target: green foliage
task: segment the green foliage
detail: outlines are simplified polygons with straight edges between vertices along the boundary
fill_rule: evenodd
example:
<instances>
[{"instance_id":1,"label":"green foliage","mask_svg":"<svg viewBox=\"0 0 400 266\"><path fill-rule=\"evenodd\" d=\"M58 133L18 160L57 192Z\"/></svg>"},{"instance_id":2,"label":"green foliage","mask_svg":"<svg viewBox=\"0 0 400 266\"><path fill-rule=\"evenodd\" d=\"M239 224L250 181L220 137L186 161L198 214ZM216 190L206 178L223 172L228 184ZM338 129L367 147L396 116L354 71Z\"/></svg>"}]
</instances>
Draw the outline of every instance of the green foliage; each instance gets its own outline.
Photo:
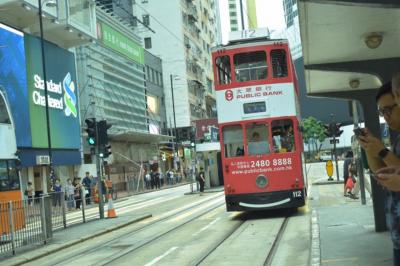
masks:
<instances>
[{"instance_id":1,"label":"green foliage","mask_svg":"<svg viewBox=\"0 0 400 266\"><path fill-rule=\"evenodd\" d=\"M325 128L323 123L315 118L311 116L302 120L303 134L303 139L306 144L310 143L310 139L317 140L320 142L324 141L326 137L325 132Z\"/></svg>"}]
</instances>

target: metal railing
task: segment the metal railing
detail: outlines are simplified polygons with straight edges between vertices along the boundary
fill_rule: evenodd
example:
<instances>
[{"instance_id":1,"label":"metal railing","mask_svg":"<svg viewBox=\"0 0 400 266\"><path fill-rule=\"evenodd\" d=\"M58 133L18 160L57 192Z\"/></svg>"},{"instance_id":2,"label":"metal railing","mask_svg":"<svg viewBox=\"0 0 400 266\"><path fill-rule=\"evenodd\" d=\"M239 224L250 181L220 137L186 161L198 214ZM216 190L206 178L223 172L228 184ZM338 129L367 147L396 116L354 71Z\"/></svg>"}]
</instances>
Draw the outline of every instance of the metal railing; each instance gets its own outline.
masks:
<instances>
[{"instance_id":1,"label":"metal railing","mask_svg":"<svg viewBox=\"0 0 400 266\"><path fill-rule=\"evenodd\" d=\"M17 250L22 247L41 243L46 244L47 240L53 237L53 231L64 229L72 225L81 223L100 218L98 206L99 197L91 191L90 192L82 187L80 193L75 195L66 196L64 192L54 192L42 197L35 198L31 198L15 201L0 202L0 258L9 255L15 255Z\"/></svg>"},{"instance_id":2,"label":"metal railing","mask_svg":"<svg viewBox=\"0 0 400 266\"><path fill-rule=\"evenodd\" d=\"M46 217L46 205L48 205L48 198L44 197L39 198L35 198L24 200L16 201L0 202L0 254L9 253L15 254L17 248L32 244L45 243L49 235L47 231L48 229Z\"/></svg>"}]
</instances>

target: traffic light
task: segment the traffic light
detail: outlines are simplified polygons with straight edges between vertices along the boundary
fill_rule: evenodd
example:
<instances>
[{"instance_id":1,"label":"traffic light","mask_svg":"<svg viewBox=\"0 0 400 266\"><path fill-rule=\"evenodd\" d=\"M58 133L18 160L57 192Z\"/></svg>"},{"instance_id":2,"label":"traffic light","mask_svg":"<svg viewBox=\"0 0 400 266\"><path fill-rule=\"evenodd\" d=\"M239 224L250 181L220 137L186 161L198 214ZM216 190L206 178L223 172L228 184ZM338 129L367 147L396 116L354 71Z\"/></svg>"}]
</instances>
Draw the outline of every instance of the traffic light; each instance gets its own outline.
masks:
<instances>
[{"instance_id":1,"label":"traffic light","mask_svg":"<svg viewBox=\"0 0 400 266\"><path fill-rule=\"evenodd\" d=\"M334 132L335 137L340 137L340 136L343 132L344 131L339 128L344 124L340 123L334 123L334 129L333 134Z\"/></svg>"},{"instance_id":2,"label":"traffic light","mask_svg":"<svg viewBox=\"0 0 400 266\"><path fill-rule=\"evenodd\" d=\"M331 124L324 124L325 132L324 132L327 137L333 137L334 133L333 134L334 130L333 132L334 128L334 123L329 123Z\"/></svg>"},{"instance_id":3,"label":"traffic light","mask_svg":"<svg viewBox=\"0 0 400 266\"><path fill-rule=\"evenodd\" d=\"M112 153L111 149L111 145L109 144L107 145L105 145L104 148L103 154L103 158L108 158Z\"/></svg>"},{"instance_id":4,"label":"traffic light","mask_svg":"<svg viewBox=\"0 0 400 266\"><path fill-rule=\"evenodd\" d=\"M87 140L88 144L92 146L96 145L97 138L96 135L96 119L94 118L89 118L85 120L85 122L87 125L86 131L88 135Z\"/></svg>"},{"instance_id":5,"label":"traffic light","mask_svg":"<svg viewBox=\"0 0 400 266\"><path fill-rule=\"evenodd\" d=\"M106 122L108 121L104 120L102 120L98 122L98 141L99 145L107 145L108 143L108 133L107 131L113 126L110 124Z\"/></svg>"},{"instance_id":6,"label":"traffic light","mask_svg":"<svg viewBox=\"0 0 400 266\"><path fill-rule=\"evenodd\" d=\"M107 158L112 154L111 149L111 145L107 144L109 145L105 145L101 147L100 146L99 157L103 158Z\"/></svg>"}]
</instances>

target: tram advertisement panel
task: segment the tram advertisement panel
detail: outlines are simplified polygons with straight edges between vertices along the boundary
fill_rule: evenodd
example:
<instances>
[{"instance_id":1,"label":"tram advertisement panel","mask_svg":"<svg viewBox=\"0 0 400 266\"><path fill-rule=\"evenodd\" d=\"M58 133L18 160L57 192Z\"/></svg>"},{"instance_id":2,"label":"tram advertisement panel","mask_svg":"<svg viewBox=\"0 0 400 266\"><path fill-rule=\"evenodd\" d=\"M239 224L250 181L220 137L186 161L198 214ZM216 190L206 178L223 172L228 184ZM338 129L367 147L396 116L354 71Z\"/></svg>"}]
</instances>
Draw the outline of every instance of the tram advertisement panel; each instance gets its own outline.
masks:
<instances>
[{"instance_id":1,"label":"tram advertisement panel","mask_svg":"<svg viewBox=\"0 0 400 266\"><path fill-rule=\"evenodd\" d=\"M218 114L218 123L224 123L229 122L254 119L258 117L291 116L296 116L296 104L294 87L292 83L281 83L275 84L249 86L224 90L216 91Z\"/></svg>"}]
</instances>

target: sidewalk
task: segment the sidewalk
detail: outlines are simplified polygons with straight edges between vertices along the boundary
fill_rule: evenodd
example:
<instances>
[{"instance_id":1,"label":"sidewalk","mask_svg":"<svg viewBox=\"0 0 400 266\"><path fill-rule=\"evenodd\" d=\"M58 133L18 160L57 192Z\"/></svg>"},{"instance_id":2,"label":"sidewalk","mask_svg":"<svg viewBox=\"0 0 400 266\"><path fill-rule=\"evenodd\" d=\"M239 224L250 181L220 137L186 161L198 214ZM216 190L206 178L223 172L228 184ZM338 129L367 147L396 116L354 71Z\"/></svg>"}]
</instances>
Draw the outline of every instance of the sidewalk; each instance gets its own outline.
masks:
<instances>
[{"instance_id":1,"label":"sidewalk","mask_svg":"<svg viewBox=\"0 0 400 266\"><path fill-rule=\"evenodd\" d=\"M388 232L375 233L375 230L372 200L366 191L366 205L362 205L360 199L355 200L343 196L343 181L339 182L327 181L327 178L323 176L324 173L319 172L319 177L314 172L312 180L314 180L311 189L310 202L313 212L312 217L312 240L311 265L344 266L364 265L367 266L388 266L393 264L392 259L392 243Z\"/></svg>"},{"instance_id":2,"label":"sidewalk","mask_svg":"<svg viewBox=\"0 0 400 266\"><path fill-rule=\"evenodd\" d=\"M152 216L152 215L148 213L136 214L129 213L120 215L116 218L110 219L96 220L81 224L69 227L65 229L59 230L53 233L53 238L45 245L37 245L18 250L16 256L12 257L7 257L1 261L1 265L19 265L30 262L34 264L34 260L45 256L87 240L112 231L116 230Z\"/></svg>"}]
</instances>

